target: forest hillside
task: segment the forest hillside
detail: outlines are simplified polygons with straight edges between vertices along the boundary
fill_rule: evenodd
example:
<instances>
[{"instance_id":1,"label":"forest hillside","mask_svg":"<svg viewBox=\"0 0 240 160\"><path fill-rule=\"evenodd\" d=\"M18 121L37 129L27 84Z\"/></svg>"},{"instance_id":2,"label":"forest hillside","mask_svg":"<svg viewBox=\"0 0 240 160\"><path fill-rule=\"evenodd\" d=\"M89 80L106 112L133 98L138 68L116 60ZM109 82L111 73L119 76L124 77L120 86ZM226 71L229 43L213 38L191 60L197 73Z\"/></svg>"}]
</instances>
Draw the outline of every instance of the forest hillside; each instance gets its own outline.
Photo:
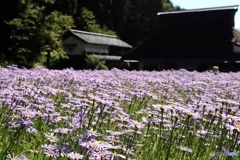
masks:
<instances>
[{"instance_id":1,"label":"forest hillside","mask_svg":"<svg viewBox=\"0 0 240 160\"><path fill-rule=\"evenodd\" d=\"M157 22L157 13L160 12L176 10L181 10L180 6L174 6L170 0L97 0L99 1L91 0L33 0L2 0L0 7L0 33L1 37L0 50L0 65L15 64L29 68L39 64L44 65L45 61L46 53L51 50L52 59L57 62L61 59L67 58L65 51L63 49L61 37L67 31L72 28L86 31L116 35L123 40L134 46L153 31L155 29Z\"/></svg>"}]
</instances>

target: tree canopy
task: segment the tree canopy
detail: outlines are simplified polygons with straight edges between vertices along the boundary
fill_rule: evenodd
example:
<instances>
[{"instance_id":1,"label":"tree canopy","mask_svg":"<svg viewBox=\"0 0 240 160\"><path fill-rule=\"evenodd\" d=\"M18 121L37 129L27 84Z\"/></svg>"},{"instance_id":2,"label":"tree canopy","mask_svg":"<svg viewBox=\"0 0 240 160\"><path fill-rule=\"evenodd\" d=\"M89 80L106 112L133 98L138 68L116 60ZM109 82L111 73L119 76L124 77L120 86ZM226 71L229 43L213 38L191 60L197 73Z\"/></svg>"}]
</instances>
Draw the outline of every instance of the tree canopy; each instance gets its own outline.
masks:
<instances>
[{"instance_id":1,"label":"tree canopy","mask_svg":"<svg viewBox=\"0 0 240 160\"><path fill-rule=\"evenodd\" d=\"M134 46L153 31L157 23L157 13L163 11L178 10L182 9L178 6L175 6L168 0L101 0L97 1L93 0L63 0L3 0L0 9L0 32L1 36L0 51L0 63L12 63L26 67L32 67L37 63L41 63L47 65L45 62L49 63L49 58L52 59L51 64L61 59L68 58L63 48L61 38L65 32L72 28L87 31L115 35Z\"/></svg>"}]
</instances>

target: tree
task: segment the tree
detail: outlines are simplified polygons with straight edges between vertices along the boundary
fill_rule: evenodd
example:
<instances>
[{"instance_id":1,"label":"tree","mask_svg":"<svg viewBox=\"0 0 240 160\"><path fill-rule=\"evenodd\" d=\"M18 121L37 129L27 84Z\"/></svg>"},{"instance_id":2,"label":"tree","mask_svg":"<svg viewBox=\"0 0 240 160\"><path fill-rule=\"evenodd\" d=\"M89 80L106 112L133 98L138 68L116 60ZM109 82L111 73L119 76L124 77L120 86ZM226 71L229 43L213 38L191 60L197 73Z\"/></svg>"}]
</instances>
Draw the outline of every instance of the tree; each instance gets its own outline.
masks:
<instances>
[{"instance_id":1,"label":"tree","mask_svg":"<svg viewBox=\"0 0 240 160\"><path fill-rule=\"evenodd\" d=\"M119 36L123 40L134 46L144 38L152 33L157 26L158 20L157 12L173 10L181 10L180 6L173 6L170 0L98 0L100 1L90 0L86 1L70 0L2 0L0 7L0 33L1 37L0 42L0 60L6 60L9 62L15 63L21 66L25 66L30 67L40 60L43 61L42 57L48 55L46 60L48 65L56 60L67 57L61 45L61 35L66 31L74 27L77 29L93 32L115 35Z\"/></svg>"},{"instance_id":2,"label":"tree","mask_svg":"<svg viewBox=\"0 0 240 160\"><path fill-rule=\"evenodd\" d=\"M77 28L86 31L100 33L113 35L117 35L116 34L114 31L107 29L109 28L105 25L101 26L98 24L94 14L93 13L93 12L84 7L83 7L79 9L77 14L79 15L77 16L75 16L75 24Z\"/></svg>"},{"instance_id":3,"label":"tree","mask_svg":"<svg viewBox=\"0 0 240 160\"><path fill-rule=\"evenodd\" d=\"M20 1L12 0L3 0L1 1L0 10L0 36L1 34L0 43L0 63L2 63L9 62L12 58L9 50L9 46L10 46L12 42L10 39L11 29L7 23L5 23L15 18L19 17L19 12L23 11L24 9L22 6Z\"/></svg>"},{"instance_id":4,"label":"tree","mask_svg":"<svg viewBox=\"0 0 240 160\"><path fill-rule=\"evenodd\" d=\"M106 61L104 60L100 60L97 58L93 56L95 55L91 54L88 54L90 55L86 55L84 60L86 64L87 69L95 69L100 70L98 69L103 69L107 70L109 68L105 65Z\"/></svg>"},{"instance_id":5,"label":"tree","mask_svg":"<svg viewBox=\"0 0 240 160\"><path fill-rule=\"evenodd\" d=\"M78 0L34 0L34 2L36 2L39 6L43 6L45 7L44 14L47 15L54 11L58 11L62 13L64 15L68 15L72 16L76 13L78 6Z\"/></svg>"},{"instance_id":6,"label":"tree","mask_svg":"<svg viewBox=\"0 0 240 160\"><path fill-rule=\"evenodd\" d=\"M168 0L129 0L129 2L126 2L126 7L129 9L125 9L126 15L125 14L126 19L124 21L122 25L122 29L117 29L117 33L121 38L122 39L133 45L135 45L149 35L156 29L158 22L158 18L157 13L160 12L175 10L175 9L172 3Z\"/></svg>"},{"instance_id":7,"label":"tree","mask_svg":"<svg viewBox=\"0 0 240 160\"><path fill-rule=\"evenodd\" d=\"M179 7L174 7L170 0L111 0L100 0L96 2L95 0L90 0L86 1L79 1L79 7L84 7L91 11L94 16L95 14L95 19L100 26L107 26L108 29L115 31L118 36L125 41L133 45L135 45L140 41L153 32L157 28L158 18L157 13L159 12L175 10L179 10ZM83 19L86 17L82 17Z\"/></svg>"},{"instance_id":8,"label":"tree","mask_svg":"<svg viewBox=\"0 0 240 160\"><path fill-rule=\"evenodd\" d=\"M109 27L109 26L113 26L111 25L112 23L113 17L111 17L111 5L113 4L113 0L98 0L96 4L96 1L94 0L90 0L86 1L80 1L79 4L80 7L84 7L88 9L89 11L93 12L93 13L96 17L97 21L101 27L105 25Z\"/></svg>"},{"instance_id":9,"label":"tree","mask_svg":"<svg viewBox=\"0 0 240 160\"><path fill-rule=\"evenodd\" d=\"M48 53L47 60L47 66L51 65L50 64L50 52L57 52L58 54L57 60L62 59L68 58L65 51L64 51L61 38L64 33L72 28L73 26L74 21L73 21L72 17L64 15L61 13L57 11L54 11L45 17L44 18L44 23L43 23L41 28L39 29L41 30L39 39L41 43L41 47L42 45L41 51L46 52Z\"/></svg>"},{"instance_id":10,"label":"tree","mask_svg":"<svg viewBox=\"0 0 240 160\"><path fill-rule=\"evenodd\" d=\"M61 36L68 30L73 27L74 22L71 16L64 15L58 11L53 11L46 15L45 13L46 7L44 6L40 6L36 3L32 3L31 1L27 1L30 3L24 3L26 9L21 13L19 18L15 18L7 23L12 27L11 41L12 39L12 45L10 49L11 50L13 62L21 66L32 67L35 63L39 61L42 56L41 52L47 52L48 56L47 61L49 66L50 58L50 52L54 51L58 53L58 59L67 57L63 49L61 41ZM53 3L53 1L49 1L49 3Z\"/></svg>"},{"instance_id":11,"label":"tree","mask_svg":"<svg viewBox=\"0 0 240 160\"><path fill-rule=\"evenodd\" d=\"M109 26L111 29L111 27L115 29L113 30L116 30L117 34L120 35L121 38L123 38L122 35L124 35L123 31L126 26L126 23L129 17L127 16L130 15L130 7L131 3L130 0L115 0L112 2L111 9L111 14L113 26Z\"/></svg>"}]
</instances>

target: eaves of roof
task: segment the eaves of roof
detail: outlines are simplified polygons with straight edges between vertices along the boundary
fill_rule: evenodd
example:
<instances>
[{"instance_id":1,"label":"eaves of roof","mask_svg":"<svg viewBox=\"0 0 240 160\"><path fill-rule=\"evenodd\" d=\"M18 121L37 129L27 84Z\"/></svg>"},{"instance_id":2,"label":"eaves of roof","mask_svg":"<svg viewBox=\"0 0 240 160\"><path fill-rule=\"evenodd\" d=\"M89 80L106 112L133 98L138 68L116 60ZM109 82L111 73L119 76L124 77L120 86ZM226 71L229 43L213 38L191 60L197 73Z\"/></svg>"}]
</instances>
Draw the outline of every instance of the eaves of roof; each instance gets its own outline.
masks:
<instances>
[{"instance_id":1,"label":"eaves of roof","mask_svg":"<svg viewBox=\"0 0 240 160\"><path fill-rule=\"evenodd\" d=\"M77 30L71 30L72 34L78 38L79 39L89 44L103 45L114 46L126 48L132 48L132 46L121 40L116 36L109 35L96 33L83 31Z\"/></svg>"},{"instance_id":2,"label":"eaves of roof","mask_svg":"<svg viewBox=\"0 0 240 160\"><path fill-rule=\"evenodd\" d=\"M121 60L121 56L117 56L103 55L92 55L95 57L99 59L112 60L116 60L120 61Z\"/></svg>"},{"instance_id":3,"label":"eaves of roof","mask_svg":"<svg viewBox=\"0 0 240 160\"><path fill-rule=\"evenodd\" d=\"M214 62L225 63L230 62L235 63L239 62L240 59L234 58L210 58L212 59L206 58L153 58L155 59L151 58L138 58L140 59L136 59L136 61L143 62L188 62L186 63L190 62L203 63Z\"/></svg>"}]
</instances>

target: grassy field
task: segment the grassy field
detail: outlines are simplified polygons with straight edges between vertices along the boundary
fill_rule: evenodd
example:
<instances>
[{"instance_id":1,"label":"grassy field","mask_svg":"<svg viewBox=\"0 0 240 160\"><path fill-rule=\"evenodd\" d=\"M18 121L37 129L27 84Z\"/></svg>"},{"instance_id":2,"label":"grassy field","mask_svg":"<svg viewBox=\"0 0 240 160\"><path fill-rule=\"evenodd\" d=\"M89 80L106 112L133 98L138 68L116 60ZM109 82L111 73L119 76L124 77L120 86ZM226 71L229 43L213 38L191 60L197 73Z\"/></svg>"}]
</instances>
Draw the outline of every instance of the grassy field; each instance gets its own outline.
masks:
<instances>
[{"instance_id":1,"label":"grassy field","mask_svg":"<svg viewBox=\"0 0 240 160\"><path fill-rule=\"evenodd\" d=\"M180 160L239 159L240 110L240 72L221 73L215 74L211 71L201 72L181 70L151 71L130 71L114 69L93 71L89 70L76 71L71 69L59 70L50 70L42 68L26 69L20 69L14 66L6 68L0 68L0 159L21 160L49 160L53 159L66 160L70 159L103 160L133 159L138 160Z\"/></svg>"}]
</instances>

